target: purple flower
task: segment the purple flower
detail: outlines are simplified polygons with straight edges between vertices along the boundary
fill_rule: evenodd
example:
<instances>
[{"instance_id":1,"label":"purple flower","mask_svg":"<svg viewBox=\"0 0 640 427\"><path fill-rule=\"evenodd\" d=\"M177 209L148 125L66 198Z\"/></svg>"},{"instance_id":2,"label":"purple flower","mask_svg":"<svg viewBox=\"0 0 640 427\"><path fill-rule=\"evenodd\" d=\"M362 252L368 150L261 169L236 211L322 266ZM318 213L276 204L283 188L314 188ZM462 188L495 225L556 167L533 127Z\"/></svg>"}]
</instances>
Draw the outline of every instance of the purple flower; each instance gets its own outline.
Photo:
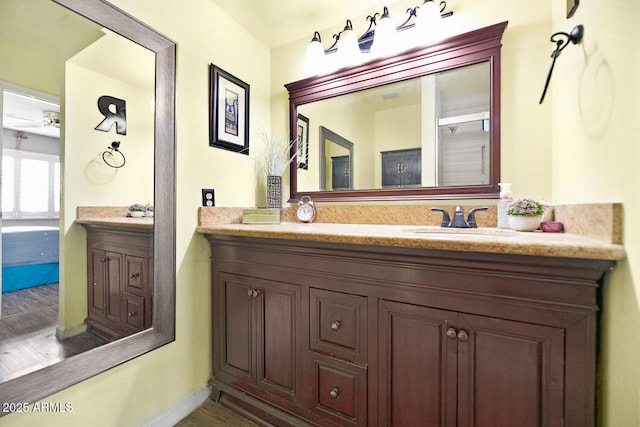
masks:
<instances>
[{"instance_id":1,"label":"purple flower","mask_svg":"<svg viewBox=\"0 0 640 427\"><path fill-rule=\"evenodd\" d=\"M532 199L524 198L519 198L512 202L509 206L507 212L508 215L529 216L533 216L542 215L546 207L537 201Z\"/></svg>"}]
</instances>

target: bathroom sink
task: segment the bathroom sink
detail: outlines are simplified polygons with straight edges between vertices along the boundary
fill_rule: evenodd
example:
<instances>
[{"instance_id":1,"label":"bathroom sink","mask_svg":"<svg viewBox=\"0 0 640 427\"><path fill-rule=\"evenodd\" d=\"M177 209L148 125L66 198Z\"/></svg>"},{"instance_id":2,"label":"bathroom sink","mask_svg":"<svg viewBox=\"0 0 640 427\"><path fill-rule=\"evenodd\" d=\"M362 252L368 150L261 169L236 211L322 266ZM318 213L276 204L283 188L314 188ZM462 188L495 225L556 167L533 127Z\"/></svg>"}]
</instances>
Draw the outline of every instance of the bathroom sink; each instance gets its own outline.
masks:
<instances>
[{"instance_id":1,"label":"bathroom sink","mask_svg":"<svg viewBox=\"0 0 640 427\"><path fill-rule=\"evenodd\" d=\"M513 236L516 232L510 229L488 228L481 227L479 228L446 228L435 226L428 226L424 227L420 227L407 229L403 231L414 233L443 234L474 235L497 236Z\"/></svg>"}]
</instances>

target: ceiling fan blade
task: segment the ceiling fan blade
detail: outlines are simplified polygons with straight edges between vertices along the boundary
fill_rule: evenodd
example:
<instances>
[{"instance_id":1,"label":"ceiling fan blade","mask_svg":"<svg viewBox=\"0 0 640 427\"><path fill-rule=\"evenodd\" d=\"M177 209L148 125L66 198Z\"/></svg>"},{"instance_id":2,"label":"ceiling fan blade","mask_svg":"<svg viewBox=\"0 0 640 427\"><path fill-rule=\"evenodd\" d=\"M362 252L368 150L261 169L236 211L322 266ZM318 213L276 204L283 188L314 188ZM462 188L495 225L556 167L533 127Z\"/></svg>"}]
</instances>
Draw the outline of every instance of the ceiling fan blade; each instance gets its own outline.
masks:
<instances>
[{"instance_id":1,"label":"ceiling fan blade","mask_svg":"<svg viewBox=\"0 0 640 427\"><path fill-rule=\"evenodd\" d=\"M26 123L18 124L20 123L14 124L10 125L16 129L33 128L38 128L47 126L47 124L43 122L35 122L33 123Z\"/></svg>"}]
</instances>

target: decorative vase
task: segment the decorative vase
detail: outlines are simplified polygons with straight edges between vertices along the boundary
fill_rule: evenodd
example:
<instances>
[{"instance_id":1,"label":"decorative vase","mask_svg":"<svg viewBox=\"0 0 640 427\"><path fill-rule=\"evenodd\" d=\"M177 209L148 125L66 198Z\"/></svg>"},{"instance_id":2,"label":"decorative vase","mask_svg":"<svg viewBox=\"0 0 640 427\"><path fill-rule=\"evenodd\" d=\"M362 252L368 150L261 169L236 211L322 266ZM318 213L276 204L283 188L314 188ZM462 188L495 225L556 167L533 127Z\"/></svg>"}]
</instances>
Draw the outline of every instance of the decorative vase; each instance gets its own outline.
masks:
<instances>
[{"instance_id":1,"label":"decorative vase","mask_svg":"<svg viewBox=\"0 0 640 427\"><path fill-rule=\"evenodd\" d=\"M130 211L130 216L137 218L142 217L146 214L142 211Z\"/></svg>"},{"instance_id":2,"label":"decorative vase","mask_svg":"<svg viewBox=\"0 0 640 427\"><path fill-rule=\"evenodd\" d=\"M541 221L542 217L541 215L533 216L529 216L509 215L509 225L511 229L518 231L524 231L528 232L533 231L539 228Z\"/></svg>"},{"instance_id":3,"label":"decorative vase","mask_svg":"<svg viewBox=\"0 0 640 427\"><path fill-rule=\"evenodd\" d=\"M280 209L282 206L282 176L267 175L267 208L271 208Z\"/></svg>"}]
</instances>

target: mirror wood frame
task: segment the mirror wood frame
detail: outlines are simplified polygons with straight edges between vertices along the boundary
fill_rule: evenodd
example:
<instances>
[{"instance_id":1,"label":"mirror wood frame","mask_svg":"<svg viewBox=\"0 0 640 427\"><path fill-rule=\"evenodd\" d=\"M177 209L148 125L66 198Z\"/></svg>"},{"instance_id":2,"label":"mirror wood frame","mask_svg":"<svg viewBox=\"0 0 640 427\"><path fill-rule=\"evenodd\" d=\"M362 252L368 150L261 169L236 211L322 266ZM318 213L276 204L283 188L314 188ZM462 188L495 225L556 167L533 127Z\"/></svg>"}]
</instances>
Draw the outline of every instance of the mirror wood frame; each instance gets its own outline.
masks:
<instances>
[{"instance_id":1,"label":"mirror wood frame","mask_svg":"<svg viewBox=\"0 0 640 427\"><path fill-rule=\"evenodd\" d=\"M488 61L490 65L490 179L488 184L484 185L353 190L321 191L297 191L297 168L290 168L290 202L295 202L305 195L311 197L316 201L354 201L495 198L499 197L500 164L500 61L501 39L508 22L504 22L448 38L434 45L411 49L395 56L373 60L361 65L341 69L331 74L312 77L284 85L289 93L290 119L290 140L296 140L297 106L375 87ZM296 155L297 145L291 148L291 156Z\"/></svg>"},{"instance_id":2,"label":"mirror wood frame","mask_svg":"<svg viewBox=\"0 0 640 427\"><path fill-rule=\"evenodd\" d=\"M27 402L31 403L53 394L175 340L175 296L176 260L175 238L176 234L175 217L175 96L176 44L172 41L126 13L103 0L51 0L56 3L154 52L156 60L155 90L154 201L154 287L153 320L151 328L75 356L39 370L0 384L0 402L7 403Z\"/></svg>"}]
</instances>

